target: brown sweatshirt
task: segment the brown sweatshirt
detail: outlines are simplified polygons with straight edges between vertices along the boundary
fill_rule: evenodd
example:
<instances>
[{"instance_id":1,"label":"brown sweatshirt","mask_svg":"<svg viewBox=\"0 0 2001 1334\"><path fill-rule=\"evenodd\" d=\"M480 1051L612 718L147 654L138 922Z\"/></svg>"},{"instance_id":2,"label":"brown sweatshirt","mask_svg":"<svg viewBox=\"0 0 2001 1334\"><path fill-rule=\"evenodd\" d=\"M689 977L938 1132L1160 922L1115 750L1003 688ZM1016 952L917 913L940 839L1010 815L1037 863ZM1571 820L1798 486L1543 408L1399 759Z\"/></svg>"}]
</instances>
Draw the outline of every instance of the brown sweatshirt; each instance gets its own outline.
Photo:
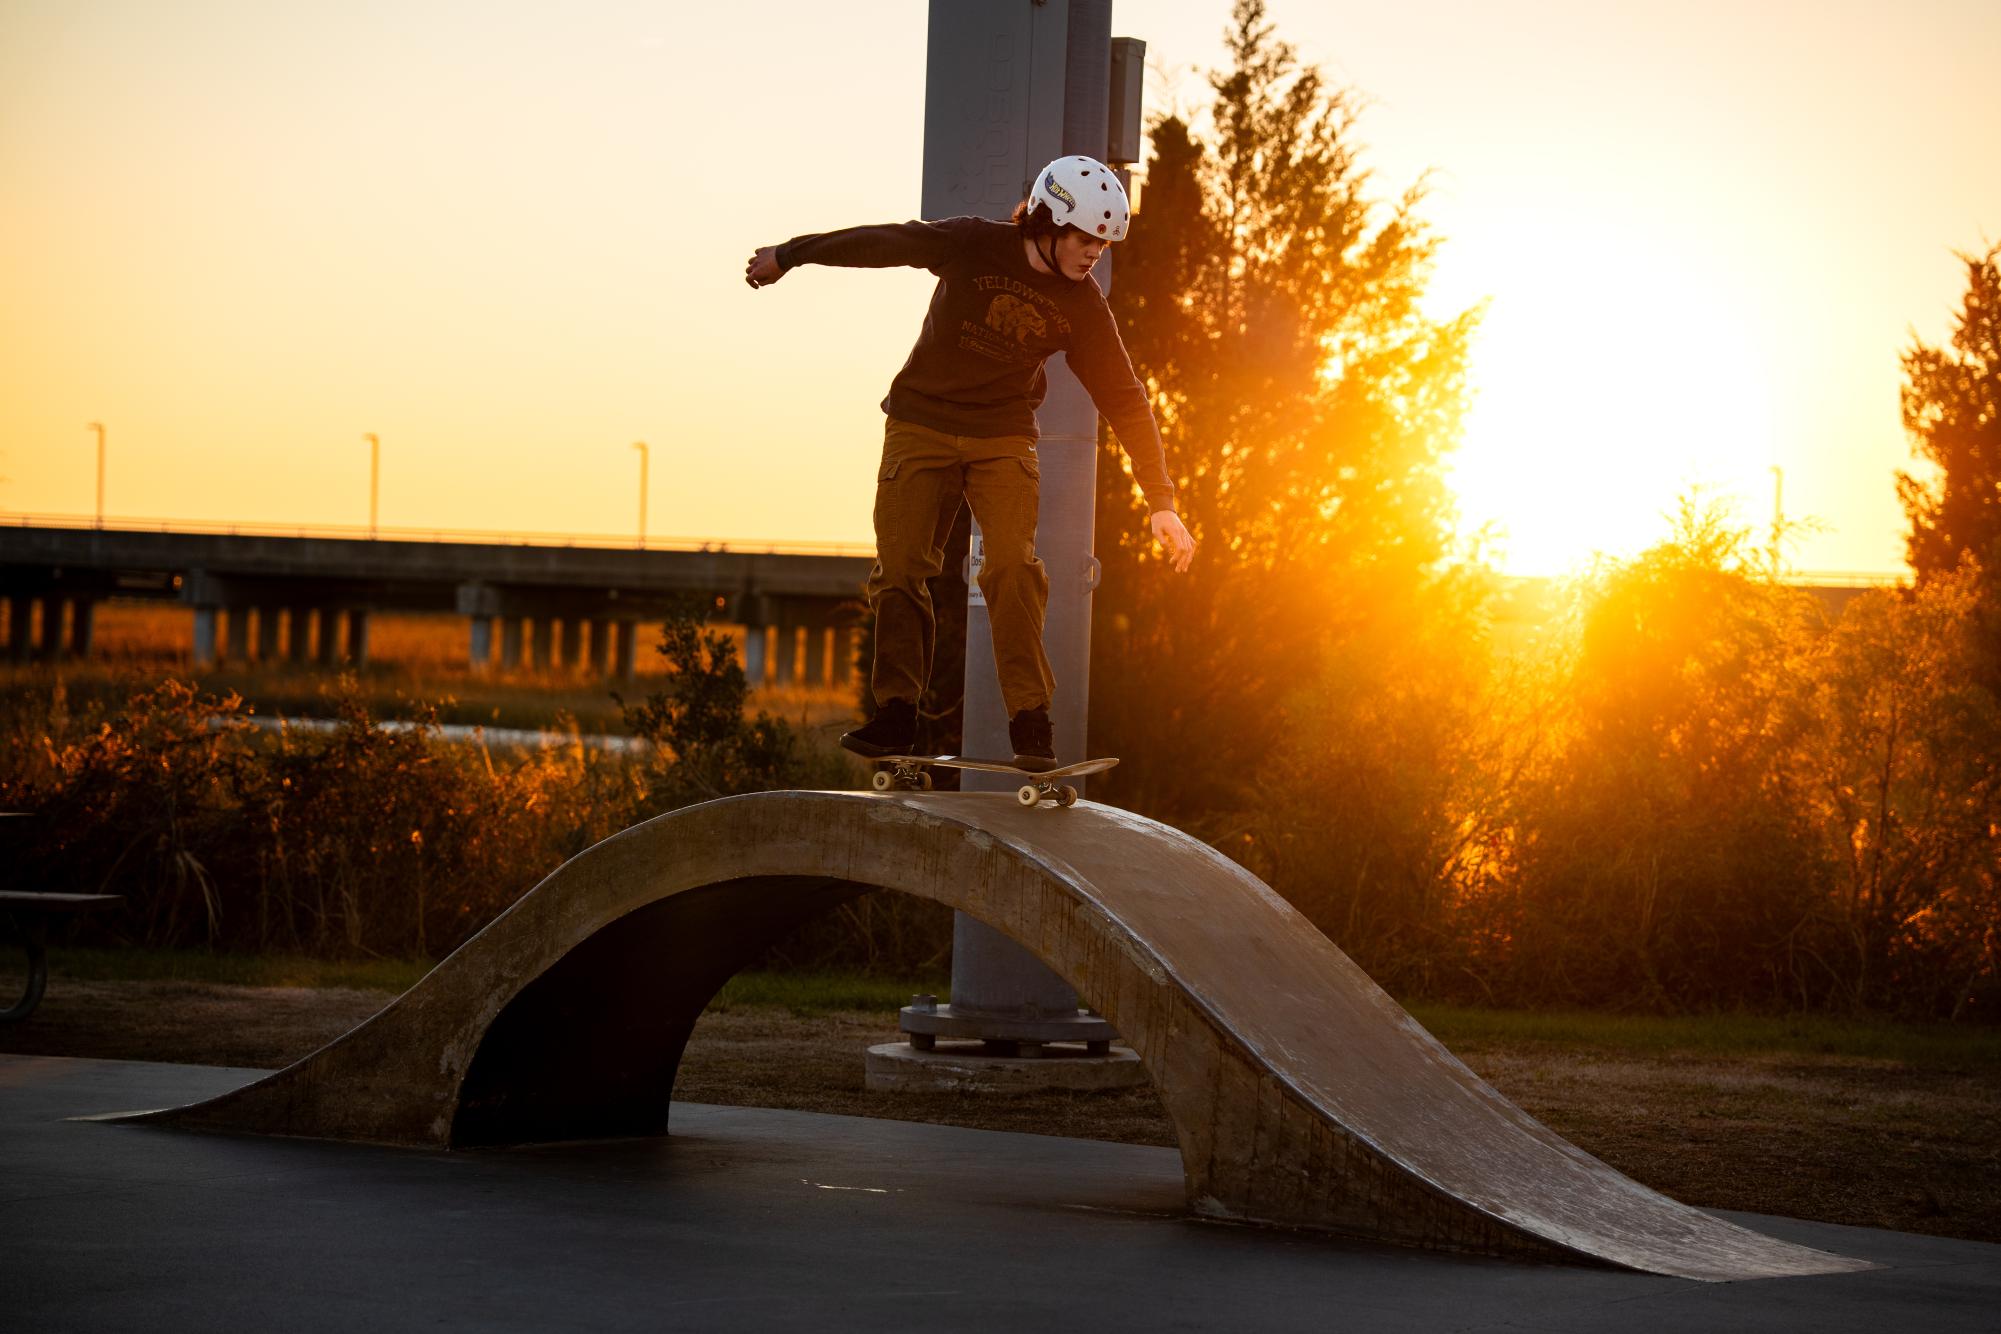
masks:
<instances>
[{"instance_id":1,"label":"brown sweatshirt","mask_svg":"<svg viewBox=\"0 0 2001 1334\"><path fill-rule=\"evenodd\" d=\"M887 415L949 433L980 437L1035 434L1034 413L1048 389L1043 364L1055 352L1065 352L1072 369L1125 448L1151 511L1174 508L1174 490L1146 392L1139 384L1104 296L1093 281L1076 282L1032 269L1014 223L961 216L939 221L865 226L796 237L777 248L776 259L784 271L806 262L849 267L922 267L939 277L920 335L882 405Z\"/></svg>"}]
</instances>

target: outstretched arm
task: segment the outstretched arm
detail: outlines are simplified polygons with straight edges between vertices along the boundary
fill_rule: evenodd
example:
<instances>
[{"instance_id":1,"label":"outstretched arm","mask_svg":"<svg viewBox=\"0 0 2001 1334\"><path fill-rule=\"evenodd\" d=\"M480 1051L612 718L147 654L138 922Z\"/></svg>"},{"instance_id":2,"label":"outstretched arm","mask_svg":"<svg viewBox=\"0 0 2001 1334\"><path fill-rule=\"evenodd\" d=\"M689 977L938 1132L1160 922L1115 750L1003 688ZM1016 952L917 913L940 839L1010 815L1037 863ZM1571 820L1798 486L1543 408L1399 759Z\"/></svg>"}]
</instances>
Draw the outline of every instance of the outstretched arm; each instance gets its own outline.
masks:
<instances>
[{"instance_id":1,"label":"outstretched arm","mask_svg":"<svg viewBox=\"0 0 2001 1334\"><path fill-rule=\"evenodd\" d=\"M746 266L746 282L754 288L772 284L788 270L806 262L847 267L918 267L936 271L946 262L956 245L964 219L939 222L910 221L905 223L864 226L796 237L780 245L758 248Z\"/></svg>"}]
</instances>

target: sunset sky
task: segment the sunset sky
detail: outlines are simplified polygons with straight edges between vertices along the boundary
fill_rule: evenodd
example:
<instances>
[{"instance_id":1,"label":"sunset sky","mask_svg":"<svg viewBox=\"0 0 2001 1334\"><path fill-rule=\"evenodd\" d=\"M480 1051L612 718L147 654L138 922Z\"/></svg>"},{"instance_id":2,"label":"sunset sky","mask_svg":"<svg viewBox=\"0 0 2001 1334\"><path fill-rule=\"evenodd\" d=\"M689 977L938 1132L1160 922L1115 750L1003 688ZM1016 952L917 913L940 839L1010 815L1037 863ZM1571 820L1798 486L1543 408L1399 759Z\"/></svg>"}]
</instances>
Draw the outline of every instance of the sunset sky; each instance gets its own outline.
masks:
<instances>
[{"instance_id":1,"label":"sunset sky","mask_svg":"<svg viewBox=\"0 0 2001 1334\"><path fill-rule=\"evenodd\" d=\"M928 274L806 269L757 294L739 276L749 249L805 231L913 216L918 207L926 6L919 0L840 6L789 0L744 5L10 0L0 6L0 512L89 515L95 502L95 420L109 428L106 511L114 517L357 525L368 519L368 431L382 439L381 523L394 527L631 534L637 515L638 439L650 443L652 535L867 543L881 393L906 353L931 287ZM1808 571L1893 571L1903 551L1891 473L1910 459L1896 410L1902 348L1946 338L1965 280L1954 254L2001 236L2001 162L1992 139L2001 9L1993 0L1439 3L1390 6L1273 0L1279 34L1371 101L1360 130L1384 197L1433 170L1429 216L1446 239L1433 288L1437 314L1490 302L1476 357L1477 402L1455 472L1467 524L1500 527L1507 569L1554 573L1598 551L1627 554L1660 535L1676 494L1692 484L1737 500L1747 524L1769 522L1774 467L1783 468L1786 515L1819 523L1790 553ZM1149 105L1199 110L1227 16L1227 0L1121 4L1114 31L1149 41Z\"/></svg>"}]
</instances>

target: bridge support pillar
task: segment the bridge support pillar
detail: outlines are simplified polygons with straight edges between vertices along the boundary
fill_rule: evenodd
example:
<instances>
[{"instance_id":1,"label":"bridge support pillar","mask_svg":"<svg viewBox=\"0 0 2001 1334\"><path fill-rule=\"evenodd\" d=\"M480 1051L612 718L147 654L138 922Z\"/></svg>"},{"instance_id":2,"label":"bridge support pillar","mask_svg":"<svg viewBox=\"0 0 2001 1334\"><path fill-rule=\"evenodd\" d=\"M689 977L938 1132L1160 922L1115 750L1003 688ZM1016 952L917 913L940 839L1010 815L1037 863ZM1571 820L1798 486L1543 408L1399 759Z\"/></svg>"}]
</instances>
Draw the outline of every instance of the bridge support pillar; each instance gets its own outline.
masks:
<instances>
[{"instance_id":1,"label":"bridge support pillar","mask_svg":"<svg viewBox=\"0 0 2001 1334\"><path fill-rule=\"evenodd\" d=\"M257 619L258 659L265 663L275 662L280 656L280 612L278 608L268 605L261 605L256 610Z\"/></svg>"},{"instance_id":2,"label":"bridge support pillar","mask_svg":"<svg viewBox=\"0 0 2001 1334\"><path fill-rule=\"evenodd\" d=\"M33 603L30 597L17 594L9 598L9 632L8 657L16 662L30 657L33 626Z\"/></svg>"},{"instance_id":3,"label":"bridge support pillar","mask_svg":"<svg viewBox=\"0 0 2001 1334\"><path fill-rule=\"evenodd\" d=\"M829 681L832 686L843 687L851 682L855 668L856 642L856 632L851 626L839 626L833 630L833 650L830 666Z\"/></svg>"},{"instance_id":4,"label":"bridge support pillar","mask_svg":"<svg viewBox=\"0 0 2001 1334\"><path fill-rule=\"evenodd\" d=\"M311 609L293 606L287 613L287 655L290 661L296 664L303 664L309 659L310 651Z\"/></svg>"},{"instance_id":5,"label":"bridge support pillar","mask_svg":"<svg viewBox=\"0 0 2001 1334\"><path fill-rule=\"evenodd\" d=\"M217 608L210 606L196 606L194 614L192 655L194 666L207 667L214 665L217 659Z\"/></svg>"},{"instance_id":6,"label":"bridge support pillar","mask_svg":"<svg viewBox=\"0 0 2001 1334\"><path fill-rule=\"evenodd\" d=\"M347 658L355 666L366 665L368 658L369 636L369 614L365 609L355 608L349 610L347 615L348 629Z\"/></svg>"},{"instance_id":7,"label":"bridge support pillar","mask_svg":"<svg viewBox=\"0 0 2001 1334\"><path fill-rule=\"evenodd\" d=\"M602 678L607 674L611 651L611 623L599 616L588 621L588 636L587 659L589 673L596 678Z\"/></svg>"},{"instance_id":8,"label":"bridge support pillar","mask_svg":"<svg viewBox=\"0 0 2001 1334\"><path fill-rule=\"evenodd\" d=\"M631 683L636 673L637 622L622 619L616 622L616 639L614 673L618 681Z\"/></svg>"},{"instance_id":9,"label":"bridge support pillar","mask_svg":"<svg viewBox=\"0 0 2001 1334\"><path fill-rule=\"evenodd\" d=\"M583 647L582 642L583 622L575 616L568 616L563 619L560 639L562 666L571 673L576 674L581 670Z\"/></svg>"},{"instance_id":10,"label":"bridge support pillar","mask_svg":"<svg viewBox=\"0 0 2001 1334\"><path fill-rule=\"evenodd\" d=\"M553 661L554 622L546 615L532 618L531 642L532 646L532 666L536 672L546 672L551 669Z\"/></svg>"},{"instance_id":11,"label":"bridge support pillar","mask_svg":"<svg viewBox=\"0 0 2001 1334\"><path fill-rule=\"evenodd\" d=\"M511 671L519 667L522 659L523 643L523 623L519 615L506 615L501 620L501 666L503 670Z\"/></svg>"},{"instance_id":12,"label":"bridge support pillar","mask_svg":"<svg viewBox=\"0 0 2001 1334\"><path fill-rule=\"evenodd\" d=\"M798 626L781 622L776 630L775 653L775 679L778 684L792 684L796 677Z\"/></svg>"},{"instance_id":13,"label":"bridge support pillar","mask_svg":"<svg viewBox=\"0 0 2001 1334\"><path fill-rule=\"evenodd\" d=\"M826 653L827 629L823 626L808 626L805 632L806 646L804 676L805 682L816 687L827 684Z\"/></svg>"},{"instance_id":14,"label":"bridge support pillar","mask_svg":"<svg viewBox=\"0 0 2001 1334\"><path fill-rule=\"evenodd\" d=\"M250 608L237 604L225 608L226 659L233 664L241 664L249 659Z\"/></svg>"},{"instance_id":15,"label":"bridge support pillar","mask_svg":"<svg viewBox=\"0 0 2001 1334\"><path fill-rule=\"evenodd\" d=\"M58 595L51 594L41 597L41 623L36 655L40 660L49 661L54 660L60 656L64 600Z\"/></svg>"},{"instance_id":16,"label":"bridge support pillar","mask_svg":"<svg viewBox=\"0 0 2001 1334\"><path fill-rule=\"evenodd\" d=\"M766 627L761 624L745 626L743 645L744 668L748 685L753 688L761 686L765 681L767 668Z\"/></svg>"},{"instance_id":17,"label":"bridge support pillar","mask_svg":"<svg viewBox=\"0 0 2001 1334\"><path fill-rule=\"evenodd\" d=\"M470 581L459 585L455 592L455 608L458 613L467 617L469 630L468 663L470 671L478 676L491 672L494 656L493 633L494 617L502 612L500 596L495 588L480 581Z\"/></svg>"},{"instance_id":18,"label":"bridge support pillar","mask_svg":"<svg viewBox=\"0 0 2001 1334\"><path fill-rule=\"evenodd\" d=\"M323 606L317 611L318 631L317 657L320 664L325 667L332 667L338 661L339 647L339 613L337 609Z\"/></svg>"},{"instance_id":19,"label":"bridge support pillar","mask_svg":"<svg viewBox=\"0 0 2001 1334\"><path fill-rule=\"evenodd\" d=\"M87 598L77 598L72 601L70 650L73 657L82 659L91 656L93 646L95 599Z\"/></svg>"},{"instance_id":20,"label":"bridge support pillar","mask_svg":"<svg viewBox=\"0 0 2001 1334\"><path fill-rule=\"evenodd\" d=\"M469 667L476 674L484 674L491 669L493 656L493 617L486 615L475 615L469 618Z\"/></svg>"}]
</instances>

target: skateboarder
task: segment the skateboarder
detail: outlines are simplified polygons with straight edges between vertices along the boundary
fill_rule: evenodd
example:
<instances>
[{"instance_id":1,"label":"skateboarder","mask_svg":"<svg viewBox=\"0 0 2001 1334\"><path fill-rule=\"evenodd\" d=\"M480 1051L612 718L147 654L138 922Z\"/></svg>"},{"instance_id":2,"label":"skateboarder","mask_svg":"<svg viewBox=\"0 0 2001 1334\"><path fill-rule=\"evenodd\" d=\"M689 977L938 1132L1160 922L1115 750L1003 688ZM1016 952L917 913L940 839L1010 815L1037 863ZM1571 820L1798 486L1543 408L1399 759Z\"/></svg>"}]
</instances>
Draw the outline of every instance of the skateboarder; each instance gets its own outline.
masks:
<instances>
[{"instance_id":1,"label":"skateboarder","mask_svg":"<svg viewBox=\"0 0 2001 1334\"><path fill-rule=\"evenodd\" d=\"M766 287L800 264L927 268L939 278L919 337L882 404L887 420L874 512L878 557L866 589L876 620L872 690L880 708L874 720L842 737L843 747L867 756L908 754L916 743L917 705L931 671L935 626L926 580L940 573L943 547L963 500L970 504L984 539L979 584L989 610L996 663L1016 765L1040 772L1056 764L1049 711L1055 684L1041 643L1049 580L1034 548L1038 506L1035 410L1047 393L1043 362L1059 350L1119 437L1150 508L1150 528L1178 573L1188 570L1196 545L1174 509L1174 492L1147 395L1135 375L1104 297L1089 275L1108 245L1124 238L1131 217L1127 197L1115 174L1093 158L1069 155L1047 165L1008 222L972 217L860 227L803 236L755 251L745 269L750 287Z\"/></svg>"}]
</instances>

